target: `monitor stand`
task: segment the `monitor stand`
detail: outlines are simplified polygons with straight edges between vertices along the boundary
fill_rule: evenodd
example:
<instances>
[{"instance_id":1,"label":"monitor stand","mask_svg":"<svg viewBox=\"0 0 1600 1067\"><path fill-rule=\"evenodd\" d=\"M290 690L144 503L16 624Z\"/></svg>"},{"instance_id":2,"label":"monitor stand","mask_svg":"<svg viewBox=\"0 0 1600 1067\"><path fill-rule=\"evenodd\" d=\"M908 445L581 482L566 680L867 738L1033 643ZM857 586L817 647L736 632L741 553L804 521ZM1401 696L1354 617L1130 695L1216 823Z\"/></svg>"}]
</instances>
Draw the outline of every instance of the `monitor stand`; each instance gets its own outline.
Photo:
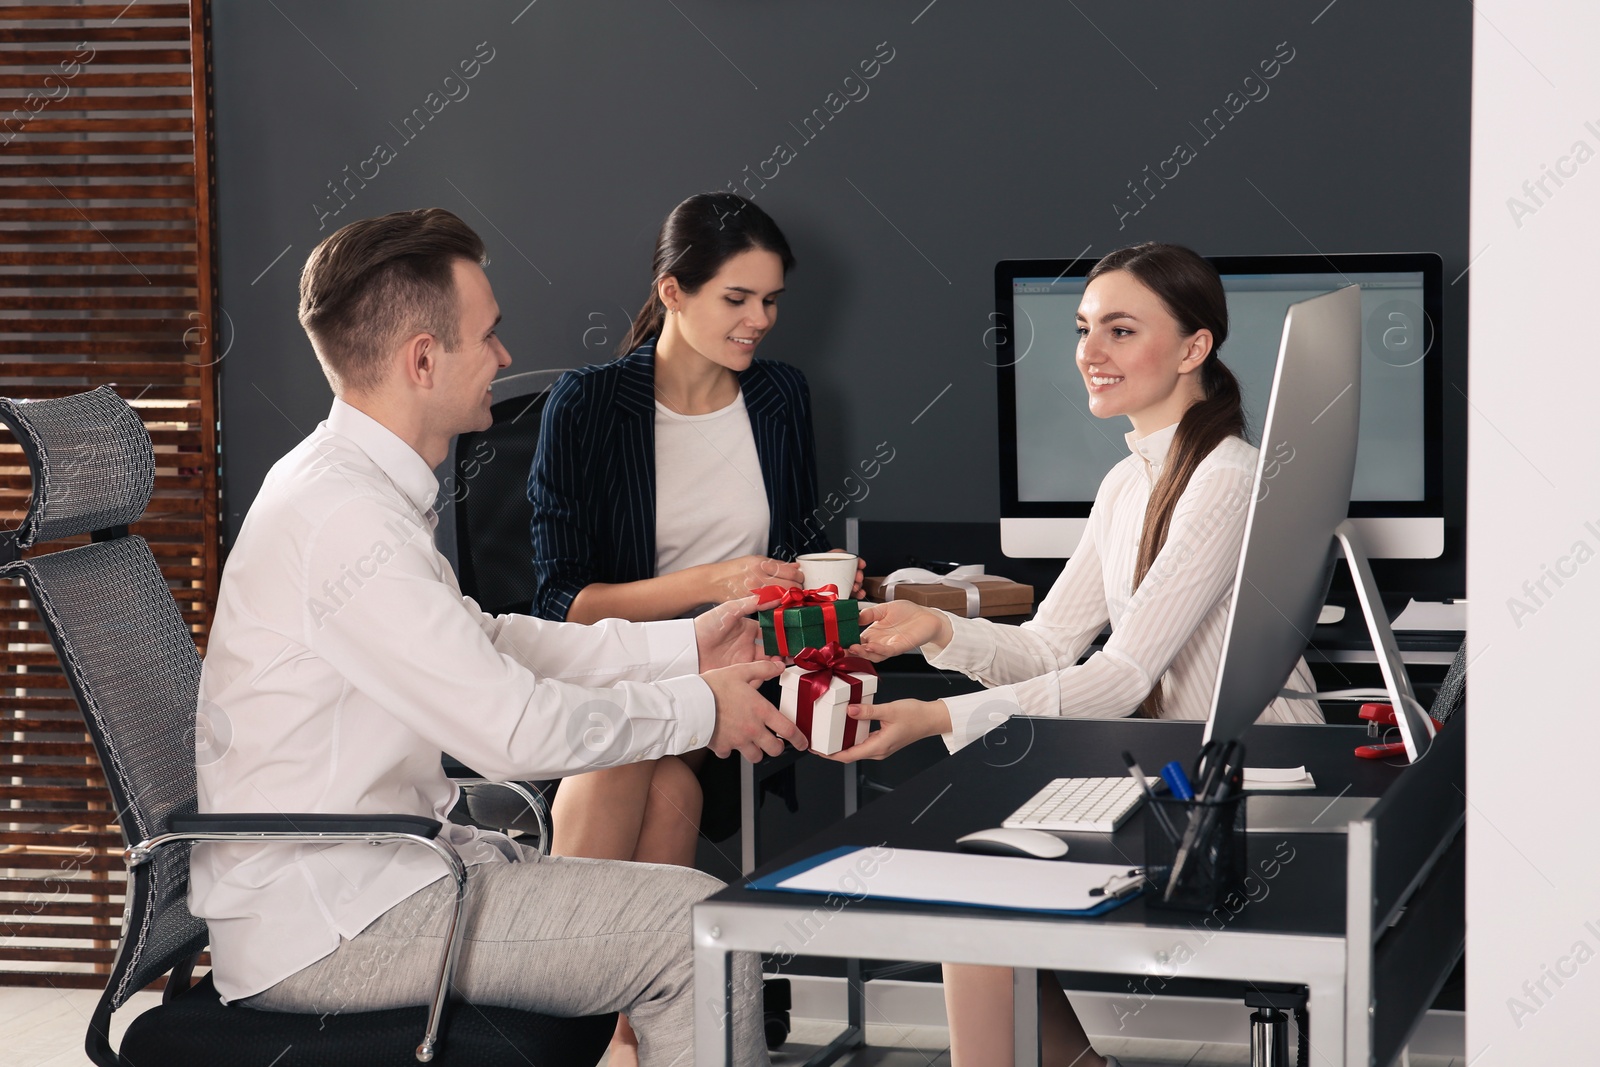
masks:
<instances>
[{"instance_id":1,"label":"monitor stand","mask_svg":"<svg viewBox=\"0 0 1600 1067\"><path fill-rule=\"evenodd\" d=\"M1366 555L1354 525L1347 519L1335 528L1334 539L1350 568L1357 596L1396 719L1409 762L1415 763L1425 754L1436 731L1432 720L1415 697Z\"/></svg>"}]
</instances>

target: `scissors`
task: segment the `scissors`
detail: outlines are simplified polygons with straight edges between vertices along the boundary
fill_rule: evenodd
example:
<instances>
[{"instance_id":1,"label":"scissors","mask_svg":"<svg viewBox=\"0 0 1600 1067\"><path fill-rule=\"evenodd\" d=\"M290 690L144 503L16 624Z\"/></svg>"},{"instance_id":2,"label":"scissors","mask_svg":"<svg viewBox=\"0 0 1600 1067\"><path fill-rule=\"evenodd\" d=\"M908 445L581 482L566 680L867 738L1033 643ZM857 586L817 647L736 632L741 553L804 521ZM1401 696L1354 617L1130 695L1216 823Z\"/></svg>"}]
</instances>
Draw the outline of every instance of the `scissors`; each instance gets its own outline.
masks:
<instances>
[{"instance_id":1,"label":"scissors","mask_svg":"<svg viewBox=\"0 0 1600 1067\"><path fill-rule=\"evenodd\" d=\"M1194 781L1200 783L1196 792L1196 802L1214 804L1242 787L1244 747L1237 739L1223 743L1209 741L1203 746L1195 762ZM1190 856L1196 846L1207 839L1216 813L1214 809L1203 808L1192 813L1173 862L1163 899L1171 901Z\"/></svg>"},{"instance_id":2,"label":"scissors","mask_svg":"<svg viewBox=\"0 0 1600 1067\"><path fill-rule=\"evenodd\" d=\"M1202 801L1224 799L1216 794L1220 782L1227 782L1232 791L1241 787L1244 752L1244 747L1240 741L1232 740L1222 743L1213 740L1205 743L1196 759L1194 781L1198 783L1197 798Z\"/></svg>"}]
</instances>

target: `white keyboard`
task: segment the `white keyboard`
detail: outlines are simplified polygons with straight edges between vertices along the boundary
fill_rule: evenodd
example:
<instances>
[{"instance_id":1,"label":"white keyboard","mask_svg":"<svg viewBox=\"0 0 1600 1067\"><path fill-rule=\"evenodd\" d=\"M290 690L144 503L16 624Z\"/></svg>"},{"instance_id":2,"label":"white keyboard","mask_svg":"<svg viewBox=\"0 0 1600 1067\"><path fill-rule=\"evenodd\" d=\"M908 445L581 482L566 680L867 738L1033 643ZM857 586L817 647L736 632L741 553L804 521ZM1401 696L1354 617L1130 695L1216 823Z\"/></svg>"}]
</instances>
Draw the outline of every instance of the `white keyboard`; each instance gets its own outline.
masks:
<instances>
[{"instance_id":1,"label":"white keyboard","mask_svg":"<svg viewBox=\"0 0 1600 1067\"><path fill-rule=\"evenodd\" d=\"M1065 832L1113 832L1128 818L1144 798L1144 793L1133 776L1123 775L1114 777L1059 778L1053 780L1003 822L1003 827ZM1147 782L1153 786L1160 780L1150 777Z\"/></svg>"}]
</instances>

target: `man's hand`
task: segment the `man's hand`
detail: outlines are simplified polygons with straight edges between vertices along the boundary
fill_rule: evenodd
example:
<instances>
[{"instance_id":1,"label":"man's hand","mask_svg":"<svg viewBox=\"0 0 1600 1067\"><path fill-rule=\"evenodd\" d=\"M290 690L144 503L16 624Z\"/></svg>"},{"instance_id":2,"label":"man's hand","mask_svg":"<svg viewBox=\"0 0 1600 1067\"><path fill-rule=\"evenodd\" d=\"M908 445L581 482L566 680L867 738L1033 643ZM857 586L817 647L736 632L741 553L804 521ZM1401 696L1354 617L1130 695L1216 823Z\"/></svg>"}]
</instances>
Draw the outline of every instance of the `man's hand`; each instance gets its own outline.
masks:
<instances>
[{"instance_id":1,"label":"man's hand","mask_svg":"<svg viewBox=\"0 0 1600 1067\"><path fill-rule=\"evenodd\" d=\"M749 616L760 608L757 596L747 596L712 608L698 616L694 621L700 672L751 661L760 657L762 645L759 624Z\"/></svg>"},{"instance_id":2,"label":"man's hand","mask_svg":"<svg viewBox=\"0 0 1600 1067\"><path fill-rule=\"evenodd\" d=\"M945 613L906 601L897 600L882 604L863 606L860 612L860 621L865 626L860 642L849 650L853 654L877 662L916 649L925 644L948 645L952 637L951 623Z\"/></svg>"},{"instance_id":3,"label":"man's hand","mask_svg":"<svg viewBox=\"0 0 1600 1067\"><path fill-rule=\"evenodd\" d=\"M880 728L868 735L866 740L825 758L846 763L867 759L883 759L916 740L951 731L951 723L948 708L942 701L926 701L903 699L882 704L850 705L847 711L851 718L878 720Z\"/></svg>"},{"instance_id":4,"label":"man's hand","mask_svg":"<svg viewBox=\"0 0 1600 1067\"><path fill-rule=\"evenodd\" d=\"M718 604L745 597L751 589L772 585L798 588L801 583L801 571L798 563L789 563L759 555L751 555L720 563L703 565L705 601Z\"/></svg>"},{"instance_id":5,"label":"man's hand","mask_svg":"<svg viewBox=\"0 0 1600 1067\"><path fill-rule=\"evenodd\" d=\"M758 763L765 755L778 756L783 750L784 739L802 751L808 747L804 736L796 724L790 721L759 694L757 688L762 682L777 676L783 668L780 662L764 659L704 672L701 676L712 690L716 701L716 724L708 747L719 757L726 757L736 750L751 763Z\"/></svg>"}]
</instances>

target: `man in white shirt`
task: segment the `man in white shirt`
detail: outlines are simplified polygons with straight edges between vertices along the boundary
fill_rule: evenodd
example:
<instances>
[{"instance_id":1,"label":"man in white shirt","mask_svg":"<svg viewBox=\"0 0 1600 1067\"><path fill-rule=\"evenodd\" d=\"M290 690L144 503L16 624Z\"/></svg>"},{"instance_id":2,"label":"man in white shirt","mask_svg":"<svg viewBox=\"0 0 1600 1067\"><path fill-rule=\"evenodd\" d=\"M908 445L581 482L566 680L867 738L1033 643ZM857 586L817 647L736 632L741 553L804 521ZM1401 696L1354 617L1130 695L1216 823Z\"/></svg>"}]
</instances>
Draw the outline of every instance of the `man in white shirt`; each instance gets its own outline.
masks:
<instances>
[{"instance_id":1,"label":"man in white shirt","mask_svg":"<svg viewBox=\"0 0 1600 1067\"><path fill-rule=\"evenodd\" d=\"M336 396L329 418L272 468L250 510L223 576L200 687L201 711L214 733L198 760L199 808L209 812L407 813L438 819L472 871L467 930L455 984L466 999L572 1016L622 1010L639 1033L642 1064L684 1062L692 1043L690 904L721 887L715 879L689 869L541 857L503 837L446 820L459 794L440 769L444 750L489 777L546 778L706 747L756 760L804 739L754 688L781 668L756 656L753 598L684 621L579 625L481 613L432 544L438 467L454 435L490 426L491 381L511 360L495 334L500 312L482 267L484 245L456 215L430 208L352 223L319 244L302 273L300 316ZM415 846L201 845L193 852L190 907L210 925L216 985L225 999L268 1009L329 1012L427 1003L452 891L435 856ZM738 964L743 1003L734 1018L741 1063L766 1063L760 1028L758 959Z\"/></svg>"}]
</instances>

